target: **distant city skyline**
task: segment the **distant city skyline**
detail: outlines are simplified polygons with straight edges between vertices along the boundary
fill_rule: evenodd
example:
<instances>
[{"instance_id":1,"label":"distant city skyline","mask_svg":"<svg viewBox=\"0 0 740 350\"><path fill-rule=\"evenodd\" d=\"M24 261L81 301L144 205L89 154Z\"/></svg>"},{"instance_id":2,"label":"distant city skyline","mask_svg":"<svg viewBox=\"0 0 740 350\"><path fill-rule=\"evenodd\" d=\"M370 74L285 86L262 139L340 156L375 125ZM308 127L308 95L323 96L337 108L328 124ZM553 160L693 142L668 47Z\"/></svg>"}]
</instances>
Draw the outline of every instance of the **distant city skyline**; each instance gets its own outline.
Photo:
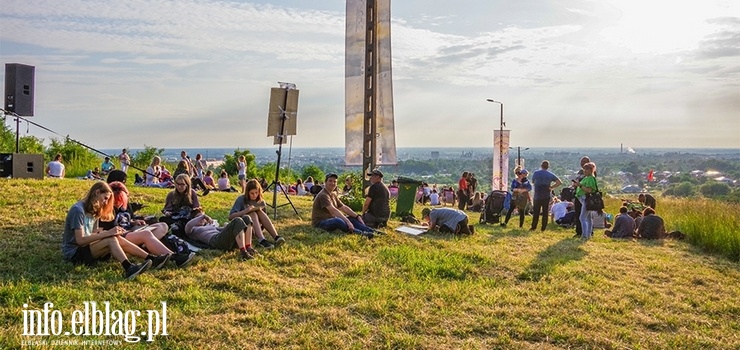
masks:
<instances>
[{"instance_id":1,"label":"distant city skyline","mask_svg":"<svg viewBox=\"0 0 740 350\"><path fill-rule=\"evenodd\" d=\"M504 103L505 129L512 129L511 145L526 147L573 147L694 148L740 148L740 15L740 2L717 0L683 2L618 0L548 2L391 0L396 143L398 147L493 147L493 130L499 129L499 105L485 101L490 98ZM266 136L269 90L280 81L294 82L300 91L296 136L292 147L342 147L344 143L344 35L345 1L254 0L198 1L128 0L113 2L98 0L4 0L0 12L0 55L3 63L21 63L36 66L35 116L30 120L99 149L158 147L163 148L270 148L274 138ZM59 138L31 125L30 134L44 139ZM5 121L15 129L11 117Z\"/></svg>"}]
</instances>

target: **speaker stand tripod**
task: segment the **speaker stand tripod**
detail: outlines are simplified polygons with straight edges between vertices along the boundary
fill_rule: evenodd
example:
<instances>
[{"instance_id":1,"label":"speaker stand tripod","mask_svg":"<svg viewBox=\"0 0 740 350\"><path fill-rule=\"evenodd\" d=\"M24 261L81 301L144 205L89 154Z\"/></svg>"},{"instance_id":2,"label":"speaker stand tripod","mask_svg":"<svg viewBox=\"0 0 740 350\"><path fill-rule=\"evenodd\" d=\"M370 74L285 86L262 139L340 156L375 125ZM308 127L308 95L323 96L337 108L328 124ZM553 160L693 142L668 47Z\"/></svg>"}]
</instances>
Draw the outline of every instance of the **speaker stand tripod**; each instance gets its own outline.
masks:
<instances>
[{"instance_id":1,"label":"speaker stand tripod","mask_svg":"<svg viewBox=\"0 0 740 350\"><path fill-rule=\"evenodd\" d=\"M280 108L280 132L277 136L279 146L277 152L277 159L275 177L271 184L269 184L265 190L266 192L272 187L273 196L272 201L272 205L267 204L272 208L274 212L273 216L277 220L277 208L289 204L295 212L299 219L303 220L289 197L285 188L281 183L279 179L281 157L283 141L285 129L285 122L288 117L284 108ZM288 202L278 206L277 203L277 198L278 186ZM288 95L286 90L285 99L283 106L287 106Z\"/></svg>"}]
</instances>

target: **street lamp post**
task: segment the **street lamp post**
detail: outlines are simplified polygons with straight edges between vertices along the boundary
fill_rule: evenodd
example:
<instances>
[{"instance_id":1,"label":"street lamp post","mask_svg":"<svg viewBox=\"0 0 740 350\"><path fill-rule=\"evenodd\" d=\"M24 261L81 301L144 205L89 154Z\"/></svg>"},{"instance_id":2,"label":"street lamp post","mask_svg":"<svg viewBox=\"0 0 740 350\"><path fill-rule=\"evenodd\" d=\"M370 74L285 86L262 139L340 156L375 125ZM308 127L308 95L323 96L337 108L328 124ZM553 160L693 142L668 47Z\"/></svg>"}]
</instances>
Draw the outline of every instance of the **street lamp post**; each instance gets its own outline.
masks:
<instances>
[{"instance_id":1,"label":"street lamp post","mask_svg":"<svg viewBox=\"0 0 740 350\"><path fill-rule=\"evenodd\" d=\"M521 147L518 146L517 149L517 166L521 166ZM529 147L528 147L523 150L525 151L529 149ZM513 147L510 147L510 149L513 149Z\"/></svg>"},{"instance_id":2,"label":"street lamp post","mask_svg":"<svg viewBox=\"0 0 740 350\"><path fill-rule=\"evenodd\" d=\"M488 102L500 104L500 124L499 147L499 178L499 190L502 190L504 186L503 181L503 174L504 170L503 161L503 139L504 117L504 105L502 102L491 99L487 99Z\"/></svg>"}]
</instances>

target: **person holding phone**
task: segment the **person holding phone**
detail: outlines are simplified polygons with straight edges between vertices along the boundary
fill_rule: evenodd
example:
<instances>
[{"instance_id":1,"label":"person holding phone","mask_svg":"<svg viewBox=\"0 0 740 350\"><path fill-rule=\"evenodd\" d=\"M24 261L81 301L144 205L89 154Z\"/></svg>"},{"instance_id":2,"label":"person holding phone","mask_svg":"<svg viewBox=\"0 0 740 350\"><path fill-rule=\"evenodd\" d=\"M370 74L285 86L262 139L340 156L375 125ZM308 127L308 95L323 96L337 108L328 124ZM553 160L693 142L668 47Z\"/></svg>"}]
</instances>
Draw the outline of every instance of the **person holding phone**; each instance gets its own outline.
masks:
<instances>
[{"instance_id":1,"label":"person holding phone","mask_svg":"<svg viewBox=\"0 0 740 350\"><path fill-rule=\"evenodd\" d=\"M125 278L132 279L148 269L154 264L160 265L167 261L170 256L152 256L120 235L126 233L123 228L116 226L108 230L103 230L98 227L98 219L112 220L112 211L105 210L108 201L112 200L112 190L106 182L95 182L84 198L73 205L68 211L65 222L61 248L64 259L75 264L95 265L98 260L106 260L111 256L122 264ZM133 264L129 261L128 254L144 259L142 264Z\"/></svg>"}]
</instances>

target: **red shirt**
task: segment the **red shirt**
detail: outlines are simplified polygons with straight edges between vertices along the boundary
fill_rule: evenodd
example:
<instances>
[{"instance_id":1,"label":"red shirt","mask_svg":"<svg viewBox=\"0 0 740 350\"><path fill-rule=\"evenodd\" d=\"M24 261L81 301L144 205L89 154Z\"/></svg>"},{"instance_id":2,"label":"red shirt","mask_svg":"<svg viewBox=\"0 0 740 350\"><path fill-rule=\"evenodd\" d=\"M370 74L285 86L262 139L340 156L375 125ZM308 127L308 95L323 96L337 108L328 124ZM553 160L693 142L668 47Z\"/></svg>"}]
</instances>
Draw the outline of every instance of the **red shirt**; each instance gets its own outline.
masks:
<instances>
[{"instance_id":1,"label":"red shirt","mask_svg":"<svg viewBox=\"0 0 740 350\"><path fill-rule=\"evenodd\" d=\"M461 178L459 181L459 190L466 191L467 191L468 185L466 178Z\"/></svg>"}]
</instances>

